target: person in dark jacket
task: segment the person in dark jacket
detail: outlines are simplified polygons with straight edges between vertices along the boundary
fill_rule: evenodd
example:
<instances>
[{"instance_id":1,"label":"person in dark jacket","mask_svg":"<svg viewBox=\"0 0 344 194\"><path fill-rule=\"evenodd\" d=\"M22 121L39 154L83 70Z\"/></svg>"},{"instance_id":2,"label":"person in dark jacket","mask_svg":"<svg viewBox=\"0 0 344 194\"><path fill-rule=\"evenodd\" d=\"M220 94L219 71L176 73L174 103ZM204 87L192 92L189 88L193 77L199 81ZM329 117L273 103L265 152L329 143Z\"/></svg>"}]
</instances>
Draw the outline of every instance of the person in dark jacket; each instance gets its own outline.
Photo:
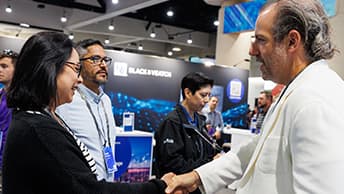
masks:
<instances>
[{"instance_id":1,"label":"person in dark jacket","mask_svg":"<svg viewBox=\"0 0 344 194\"><path fill-rule=\"evenodd\" d=\"M30 37L24 45L19 55L13 79L7 94L7 102L9 107L13 108L13 117L5 147L3 167L3 194L111 194L152 194L164 193L167 177L172 178L173 174L166 175L160 180L156 179L148 182L132 184L126 183L109 183L104 180L97 181L95 163L87 148L73 133L68 126L55 112L56 107L62 104L71 102L74 93L82 79L80 75L81 67L78 54L73 47L73 43L66 34L55 32L41 32Z\"/></svg>"},{"instance_id":2,"label":"person in dark jacket","mask_svg":"<svg viewBox=\"0 0 344 194\"><path fill-rule=\"evenodd\" d=\"M215 151L212 145L212 138L208 135L205 120L207 118L199 113L208 101L214 81L203 74L198 72L193 72L186 75L182 80L181 85L183 100L180 104L177 104L174 110L170 112L161 124L155 134L156 145L154 149L155 159L157 171L160 176L168 172L172 172L176 174L180 174L188 172L212 160L215 155ZM194 193L201 193L197 189Z\"/></svg>"}]
</instances>

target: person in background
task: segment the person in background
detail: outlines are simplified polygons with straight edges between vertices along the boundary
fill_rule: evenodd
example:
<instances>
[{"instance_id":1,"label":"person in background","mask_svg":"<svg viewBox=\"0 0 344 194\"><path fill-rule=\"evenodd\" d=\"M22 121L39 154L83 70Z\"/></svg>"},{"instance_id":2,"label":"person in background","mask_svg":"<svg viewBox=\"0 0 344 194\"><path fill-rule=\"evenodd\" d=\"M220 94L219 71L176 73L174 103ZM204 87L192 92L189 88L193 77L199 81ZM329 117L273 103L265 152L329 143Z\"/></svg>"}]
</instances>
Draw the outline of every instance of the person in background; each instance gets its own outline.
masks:
<instances>
[{"instance_id":1,"label":"person in background","mask_svg":"<svg viewBox=\"0 0 344 194\"><path fill-rule=\"evenodd\" d=\"M256 128L259 132L261 130L262 124L267 113L272 103L272 96L270 91L262 91L259 96L258 99L258 108L257 117L256 115L257 121Z\"/></svg>"},{"instance_id":2,"label":"person in background","mask_svg":"<svg viewBox=\"0 0 344 194\"><path fill-rule=\"evenodd\" d=\"M178 174L189 172L193 169L212 160L215 155L214 149L212 146L212 138L208 134L206 128L205 117L199 113L208 101L213 84L214 81L203 74L198 72L193 72L186 75L181 82L181 88L183 99L181 103L176 105L175 109L168 114L155 133L156 144L154 148L155 162L156 160L159 176L168 172L172 172ZM194 193L201 193L197 189Z\"/></svg>"},{"instance_id":3,"label":"person in background","mask_svg":"<svg viewBox=\"0 0 344 194\"><path fill-rule=\"evenodd\" d=\"M208 119L206 122L206 126L208 133L209 136L214 137L214 135L216 131L216 129L212 127L211 123Z\"/></svg>"},{"instance_id":4,"label":"person in background","mask_svg":"<svg viewBox=\"0 0 344 194\"><path fill-rule=\"evenodd\" d=\"M214 131L214 133L210 134L213 137L219 142L221 138L221 132L224 126L221 112L217 111L216 108L218 104L218 97L214 96L211 96L208 103L209 106L208 109L204 110L203 113L206 117L206 120L209 124L210 122L210 129ZM218 143L221 145L222 145L222 143Z\"/></svg>"},{"instance_id":5,"label":"person in background","mask_svg":"<svg viewBox=\"0 0 344 194\"><path fill-rule=\"evenodd\" d=\"M175 176L165 192L170 193L176 188L187 188L191 190L200 185L207 193L214 193L221 188L225 188L235 180L239 180L236 185L237 189L236 194L298 194L302 193L313 194L327 193L336 194L343 194L344 166L343 142L344 132L344 120L342 114L344 107L344 82L329 66L326 60L332 58L335 53L335 49L331 41L329 20L319 0L280 0L267 5L261 10L257 19L255 31L255 38L251 45L249 53L261 63L260 68L264 80L268 80L285 85L281 94L266 115L261 135L257 136L250 142L242 146L235 152L230 151L216 160L206 164L189 173Z\"/></svg>"},{"instance_id":6,"label":"person in background","mask_svg":"<svg viewBox=\"0 0 344 194\"><path fill-rule=\"evenodd\" d=\"M3 171L3 194L48 194L108 194L112 193L119 194L162 194L166 185L165 180L169 180L173 174L165 176L161 180L155 179L148 182L132 184L122 183L109 183L104 180L98 181L96 177L96 169L94 165L94 161L87 148L74 134L70 127L59 116L55 111L58 106L72 101L75 92L82 80L80 76L81 67L78 54L73 47L73 43L66 34L55 32L40 32L27 39L19 55L13 79L7 94L8 106L13 109L13 119L10 126L4 154Z\"/></svg>"},{"instance_id":7,"label":"person in background","mask_svg":"<svg viewBox=\"0 0 344 194\"><path fill-rule=\"evenodd\" d=\"M0 191L1 193L2 175L2 158L4 147L6 141L6 137L8 128L11 121L12 114L11 113L11 109L8 108L6 100L6 92L7 92L11 82L14 73L16 60L17 60L18 54L15 52L11 50L5 49L0 55L0 83L3 84L3 88L0 88Z\"/></svg>"},{"instance_id":8,"label":"person in background","mask_svg":"<svg viewBox=\"0 0 344 194\"><path fill-rule=\"evenodd\" d=\"M76 48L77 51L80 56L80 61L83 66L81 73L81 77L83 78L83 83L79 84L71 103L65 104L57 108L57 112L68 125L76 136L87 146L96 163L98 181L104 179L110 182L114 181L114 174L117 169L115 163L114 154L115 132L115 123L112 111L111 101L108 95L105 94L101 86L107 82L108 78L108 69L111 64L112 59L105 54L104 47L100 41L91 39L87 39L77 43Z\"/></svg>"}]
</instances>

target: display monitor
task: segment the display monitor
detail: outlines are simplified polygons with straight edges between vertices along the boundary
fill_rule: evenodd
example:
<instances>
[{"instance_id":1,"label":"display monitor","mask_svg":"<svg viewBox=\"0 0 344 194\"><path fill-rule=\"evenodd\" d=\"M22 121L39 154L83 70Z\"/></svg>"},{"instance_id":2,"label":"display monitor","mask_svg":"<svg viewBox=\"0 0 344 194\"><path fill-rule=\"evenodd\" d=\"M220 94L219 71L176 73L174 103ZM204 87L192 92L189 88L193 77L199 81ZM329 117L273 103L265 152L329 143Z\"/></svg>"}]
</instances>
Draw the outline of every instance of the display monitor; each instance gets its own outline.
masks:
<instances>
[{"instance_id":1,"label":"display monitor","mask_svg":"<svg viewBox=\"0 0 344 194\"><path fill-rule=\"evenodd\" d=\"M224 12L224 24L223 33L234 33L253 30L255 29L255 23L259 13L259 9L260 10L268 0L252 0L254 1L245 2L232 5L225 7ZM326 14L330 17L336 16L336 0L321 0L321 2L324 7Z\"/></svg>"},{"instance_id":2,"label":"display monitor","mask_svg":"<svg viewBox=\"0 0 344 194\"><path fill-rule=\"evenodd\" d=\"M245 31L254 30L255 26L256 19L257 19L260 8L266 3L266 0L257 0L253 1L240 3L225 7L224 12L224 33L232 33Z\"/></svg>"},{"instance_id":3,"label":"display monitor","mask_svg":"<svg viewBox=\"0 0 344 194\"><path fill-rule=\"evenodd\" d=\"M321 2L324 7L326 14L330 17L332 17L336 15L336 0L321 0Z\"/></svg>"}]
</instances>

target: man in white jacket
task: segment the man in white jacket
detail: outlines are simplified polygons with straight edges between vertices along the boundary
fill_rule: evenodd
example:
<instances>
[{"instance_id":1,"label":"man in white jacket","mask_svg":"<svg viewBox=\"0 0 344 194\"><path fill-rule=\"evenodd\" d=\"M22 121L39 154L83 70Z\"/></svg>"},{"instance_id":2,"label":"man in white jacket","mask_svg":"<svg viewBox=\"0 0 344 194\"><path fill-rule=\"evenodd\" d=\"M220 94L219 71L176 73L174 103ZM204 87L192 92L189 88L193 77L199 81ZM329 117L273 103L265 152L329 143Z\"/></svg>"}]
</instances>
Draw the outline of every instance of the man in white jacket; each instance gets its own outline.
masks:
<instances>
[{"instance_id":1,"label":"man in white jacket","mask_svg":"<svg viewBox=\"0 0 344 194\"><path fill-rule=\"evenodd\" d=\"M278 99L270 108L263 123L261 135L247 144L242 146L237 152L229 152L217 159L196 169L189 173L173 177L166 192L170 193L182 188L189 190L199 187L206 193L213 193L223 188L237 180L237 194L292 194L296 193L319 194L344 194L344 187L342 181L344 177L344 156L343 152L344 142L344 119L342 113L344 109L344 82L336 73L329 68L326 60L332 58L335 50L330 40L330 32L329 21L319 1L315 0L280 0L264 7L258 17L255 32L255 39L252 43L249 53L259 61L263 79L286 85Z\"/></svg>"}]
</instances>

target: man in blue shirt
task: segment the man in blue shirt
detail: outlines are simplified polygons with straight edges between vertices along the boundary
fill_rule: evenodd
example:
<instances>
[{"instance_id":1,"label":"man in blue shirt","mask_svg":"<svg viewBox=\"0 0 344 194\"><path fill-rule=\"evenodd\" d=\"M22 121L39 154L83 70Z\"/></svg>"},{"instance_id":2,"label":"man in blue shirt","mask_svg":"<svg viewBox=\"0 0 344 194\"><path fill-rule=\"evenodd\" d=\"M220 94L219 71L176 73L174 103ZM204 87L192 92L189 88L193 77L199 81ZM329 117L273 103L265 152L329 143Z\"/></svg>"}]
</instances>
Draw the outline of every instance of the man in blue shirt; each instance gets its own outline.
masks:
<instances>
[{"instance_id":1,"label":"man in blue shirt","mask_svg":"<svg viewBox=\"0 0 344 194\"><path fill-rule=\"evenodd\" d=\"M111 58L106 56L102 43L97 40L87 39L78 43L76 47L79 54L82 67L81 75L83 79L83 83L79 85L71 103L69 104L65 104L57 108L57 113L66 123L73 132L87 147L90 153L95 160L97 172L97 179L100 180L104 179L109 182L114 181L114 172L117 170L115 164L114 157L115 129L115 122L113 116L110 98L106 95L101 87L101 85L106 83L108 79L108 69L111 64L112 60Z\"/></svg>"},{"instance_id":2,"label":"man in blue shirt","mask_svg":"<svg viewBox=\"0 0 344 194\"><path fill-rule=\"evenodd\" d=\"M218 104L218 97L214 96L211 96L208 103L209 107L204 111L204 115L205 115L207 119L207 123L209 123L212 130L214 131L213 134L209 134L213 137L215 137L216 140L219 140L221 137L221 132L224 126L221 112L217 111L216 108Z\"/></svg>"}]
</instances>

